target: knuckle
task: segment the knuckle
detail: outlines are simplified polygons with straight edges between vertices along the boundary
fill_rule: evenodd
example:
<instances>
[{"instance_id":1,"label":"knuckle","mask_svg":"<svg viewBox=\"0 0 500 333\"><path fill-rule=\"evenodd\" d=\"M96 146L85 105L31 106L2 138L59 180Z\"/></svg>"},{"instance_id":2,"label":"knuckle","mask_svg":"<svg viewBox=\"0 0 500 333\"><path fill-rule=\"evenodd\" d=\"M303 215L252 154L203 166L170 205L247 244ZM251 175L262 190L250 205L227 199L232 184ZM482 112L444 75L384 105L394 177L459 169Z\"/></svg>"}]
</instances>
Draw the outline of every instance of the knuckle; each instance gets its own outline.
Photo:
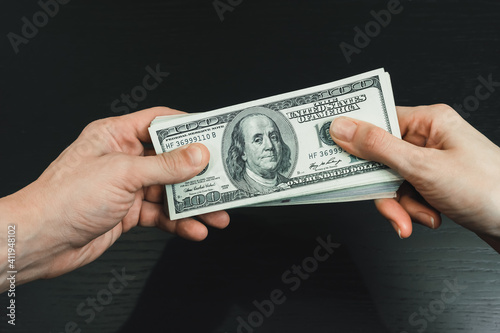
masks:
<instances>
[{"instance_id":1,"label":"knuckle","mask_svg":"<svg viewBox=\"0 0 500 333\"><path fill-rule=\"evenodd\" d=\"M434 121L436 122L437 128L441 128L445 126L448 128L455 128L463 122L463 118L451 107L445 104L439 104L436 109L437 113L436 112L436 117Z\"/></svg>"},{"instance_id":2,"label":"knuckle","mask_svg":"<svg viewBox=\"0 0 500 333\"><path fill-rule=\"evenodd\" d=\"M185 167L182 167L182 164L178 155L180 154L173 153L169 153L165 154L166 153L158 155L158 156L157 160L159 164L160 169L170 175L177 174L185 170Z\"/></svg>"},{"instance_id":3,"label":"knuckle","mask_svg":"<svg viewBox=\"0 0 500 333\"><path fill-rule=\"evenodd\" d=\"M438 104L438 109L440 113L446 116L455 116L459 114L450 106L446 104Z\"/></svg>"},{"instance_id":4,"label":"knuckle","mask_svg":"<svg viewBox=\"0 0 500 333\"><path fill-rule=\"evenodd\" d=\"M94 133L99 126L97 123L99 121L94 121L85 126L85 127L82 131L80 137L83 138L87 137L92 133Z\"/></svg>"},{"instance_id":5,"label":"knuckle","mask_svg":"<svg viewBox=\"0 0 500 333\"><path fill-rule=\"evenodd\" d=\"M133 174L134 170L134 165L133 160L129 158L125 155L121 153L111 153L106 156L109 169L114 171L121 175L128 175Z\"/></svg>"},{"instance_id":6,"label":"knuckle","mask_svg":"<svg viewBox=\"0 0 500 333\"><path fill-rule=\"evenodd\" d=\"M382 129L375 126L371 126L366 132L364 141L365 143L365 148L369 154L371 152L386 151L388 144L386 138L387 133Z\"/></svg>"},{"instance_id":7,"label":"knuckle","mask_svg":"<svg viewBox=\"0 0 500 333\"><path fill-rule=\"evenodd\" d=\"M119 121L117 117L112 118L107 118L94 121L86 126L78 139L89 142L97 151L101 151L102 147L106 147L112 150L120 150L117 140L123 133L119 129Z\"/></svg>"},{"instance_id":8,"label":"knuckle","mask_svg":"<svg viewBox=\"0 0 500 333\"><path fill-rule=\"evenodd\" d=\"M115 126L116 120L112 118L106 118L104 119L100 119L92 122L85 127L82 132L82 137L87 138L103 138L106 133L110 133Z\"/></svg>"},{"instance_id":9,"label":"knuckle","mask_svg":"<svg viewBox=\"0 0 500 333\"><path fill-rule=\"evenodd\" d=\"M127 155L122 153L117 152L108 154L105 157L106 169L109 171L105 174L113 173L111 178L117 184L121 187L125 188L129 191L133 191L136 189L141 187L141 178L137 171L137 167L134 159Z\"/></svg>"},{"instance_id":10,"label":"knuckle","mask_svg":"<svg viewBox=\"0 0 500 333\"><path fill-rule=\"evenodd\" d=\"M83 133L93 132L102 128L105 121L105 119L98 119L100 120L96 120L90 123L84 128Z\"/></svg>"},{"instance_id":11,"label":"knuckle","mask_svg":"<svg viewBox=\"0 0 500 333\"><path fill-rule=\"evenodd\" d=\"M447 112L454 111L454 109L450 106L447 104L443 103L439 103L439 104L434 105L435 108L441 112Z\"/></svg>"},{"instance_id":12,"label":"knuckle","mask_svg":"<svg viewBox=\"0 0 500 333\"><path fill-rule=\"evenodd\" d=\"M446 104L438 104L433 106L433 108L439 120L451 120L455 119L460 116L459 115L452 107Z\"/></svg>"}]
</instances>

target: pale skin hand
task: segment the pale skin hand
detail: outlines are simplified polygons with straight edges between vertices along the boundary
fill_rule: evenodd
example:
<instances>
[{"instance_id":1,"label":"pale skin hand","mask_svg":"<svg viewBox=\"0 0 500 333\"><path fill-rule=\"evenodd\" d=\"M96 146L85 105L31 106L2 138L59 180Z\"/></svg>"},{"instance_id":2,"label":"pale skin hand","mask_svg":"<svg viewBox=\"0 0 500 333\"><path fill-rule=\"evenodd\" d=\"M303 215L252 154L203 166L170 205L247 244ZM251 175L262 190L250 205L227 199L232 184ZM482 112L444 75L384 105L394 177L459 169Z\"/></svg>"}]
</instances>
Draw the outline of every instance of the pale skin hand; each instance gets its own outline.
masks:
<instances>
[{"instance_id":1,"label":"pale skin hand","mask_svg":"<svg viewBox=\"0 0 500 333\"><path fill-rule=\"evenodd\" d=\"M397 109L403 140L398 139L381 129L368 123L345 117L339 117L331 125L330 132L335 142L350 153L362 158L384 163L402 175L408 181L401 188L396 199L382 199L375 202L380 213L391 222L397 232L404 238L409 237L412 231L412 220L432 228L438 228L441 222L440 213L444 214L457 223L476 233L498 251L500 250L500 148L494 144L460 117L453 109L445 105L414 107L398 107Z\"/></svg>"},{"instance_id":2,"label":"pale skin hand","mask_svg":"<svg viewBox=\"0 0 500 333\"><path fill-rule=\"evenodd\" d=\"M157 116L181 113L167 108L159 107L124 116L99 120L87 126L77 140L62 153L36 181L13 195L0 199L0 292L6 291L7 251L7 224L16 224L16 253L17 285L41 278L55 277L87 264L96 259L118 239L121 234L136 226L155 227L191 240L200 241L207 237L208 230L204 224L217 228L225 228L229 222L229 215L224 211L206 214L198 218L205 223L192 218L171 221L163 211L163 184L179 183L193 177L204 169L209 160L209 152L203 144L194 144L157 156L152 151L144 149L143 142L150 142L148 131L149 123Z\"/></svg>"}]
</instances>

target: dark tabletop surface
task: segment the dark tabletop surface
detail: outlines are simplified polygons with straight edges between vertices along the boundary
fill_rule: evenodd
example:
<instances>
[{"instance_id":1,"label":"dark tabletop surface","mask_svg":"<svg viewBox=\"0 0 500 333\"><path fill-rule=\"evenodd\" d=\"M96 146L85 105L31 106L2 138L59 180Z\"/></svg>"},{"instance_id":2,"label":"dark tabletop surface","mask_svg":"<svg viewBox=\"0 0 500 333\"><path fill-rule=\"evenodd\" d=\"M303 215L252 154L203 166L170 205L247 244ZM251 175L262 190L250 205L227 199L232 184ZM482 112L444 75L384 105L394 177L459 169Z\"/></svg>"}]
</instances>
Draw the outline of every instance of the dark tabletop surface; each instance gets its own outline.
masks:
<instances>
[{"instance_id":1,"label":"dark tabletop surface","mask_svg":"<svg viewBox=\"0 0 500 333\"><path fill-rule=\"evenodd\" d=\"M0 196L8 195L33 181L76 137L88 122L161 104L189 112L201 112L324 83L383 67L390 73L397 105L416 105L444 103L457 107L471 101L482 78L500 82L500 1L401 0L401 10L384 26L369 33L373 36L346 59L341 42L356 47L355 28L364 29L376 20L372 11L378 13L396 1L286 0L76 1L49 7L53 15L37 15L42 9L37 0L25 1L2 1L0 12L0 176ZM96 262L57 279L35 282L19 288L16 328L6 324L5 310L0 310L0 332L77 332L76 327L84 332L222 332L497 332L500 327L500 289L498 256L472 234L446 220L440 231L430 231L416 226L413 237L401 242L369 202L280 208L236 209L230 212L233 224L224 231L211 230L207 241L195 244L154 230L136 229L125 235ZM500 86L464 117L495 143L500 144ZM283 281L282 274L312 255L320 237L341 245L292 291L294 284ZM135 107L117 108L112 103L141 83L150 66L170 74ZM124 271L133 278L101 308L90 311L86 300L101 295L114 275ZM265 304L274 290L283 291L284 303L275 305L268 315L255 315L259 304ZM440 291L452 282L463 287L455 300L439 308ZM24 23L36 19L41 27L24 31L30 38L22 37ZM422 316L418 311L435 307L436 315ZM7 298L1 295L0 309L5 309ZM256 324L242 329L241 320Z\"/></svg>"}]
</instances>

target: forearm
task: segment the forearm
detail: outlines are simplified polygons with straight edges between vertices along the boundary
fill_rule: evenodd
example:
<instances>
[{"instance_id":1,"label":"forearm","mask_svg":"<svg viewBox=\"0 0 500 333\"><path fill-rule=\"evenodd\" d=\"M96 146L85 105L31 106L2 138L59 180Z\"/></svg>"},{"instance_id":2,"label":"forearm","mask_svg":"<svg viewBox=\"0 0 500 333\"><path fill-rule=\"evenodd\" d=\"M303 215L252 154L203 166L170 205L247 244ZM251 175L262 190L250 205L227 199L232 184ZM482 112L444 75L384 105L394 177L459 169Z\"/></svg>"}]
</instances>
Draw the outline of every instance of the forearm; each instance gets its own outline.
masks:
<instances>
[{"instance_id":1,"label":"forearm","mask_svg":"<svg viewBox=\"0 0 500 333\"><path fill-rule=\"evenodd\" d=\"M49 266L51 257L54 253L54 247L50 246L50 237L46 238L48 229L43 218L43 214L37 212L37 208L35 203L29 201L33 199L28 196L29 189L26 188L16 193L0 199L0 293L10 289L13 284L17 286L44 277L47 273Z\"/></svg>"}]
</instances>

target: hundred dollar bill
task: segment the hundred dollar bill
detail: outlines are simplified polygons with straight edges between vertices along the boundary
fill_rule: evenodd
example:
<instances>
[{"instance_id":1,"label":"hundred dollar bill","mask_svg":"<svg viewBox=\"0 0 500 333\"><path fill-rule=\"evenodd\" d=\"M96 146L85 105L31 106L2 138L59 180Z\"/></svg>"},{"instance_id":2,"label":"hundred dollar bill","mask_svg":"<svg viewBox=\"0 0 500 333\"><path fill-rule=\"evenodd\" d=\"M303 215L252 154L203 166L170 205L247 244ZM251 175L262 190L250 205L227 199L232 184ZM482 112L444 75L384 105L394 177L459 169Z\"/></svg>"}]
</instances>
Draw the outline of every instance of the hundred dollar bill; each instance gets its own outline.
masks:
<instances>
[{"instance_id":1,"label":"hundred dollar bill","mask_svg":"<svg viewBox=\"0 0 500 333\"><path fill-rule=\"evenodd\" d=\"M160 117L153 122L149 130L156 152L160 154L194 142L204 143L211 153L209 164L199 175L183 183L166 186L167 200L170 218L177 219L219 210L251 205L279 205L347 201L383 197L393 197L402 180L399 175L380 163L363 160L351 155L335 144L329 134L329 127L335 117L344 115L370 122L400 138L400 134L389 74L380 69L349 78L326 84L203 113L169 117Z\"/></svg>"}]
</instances>

